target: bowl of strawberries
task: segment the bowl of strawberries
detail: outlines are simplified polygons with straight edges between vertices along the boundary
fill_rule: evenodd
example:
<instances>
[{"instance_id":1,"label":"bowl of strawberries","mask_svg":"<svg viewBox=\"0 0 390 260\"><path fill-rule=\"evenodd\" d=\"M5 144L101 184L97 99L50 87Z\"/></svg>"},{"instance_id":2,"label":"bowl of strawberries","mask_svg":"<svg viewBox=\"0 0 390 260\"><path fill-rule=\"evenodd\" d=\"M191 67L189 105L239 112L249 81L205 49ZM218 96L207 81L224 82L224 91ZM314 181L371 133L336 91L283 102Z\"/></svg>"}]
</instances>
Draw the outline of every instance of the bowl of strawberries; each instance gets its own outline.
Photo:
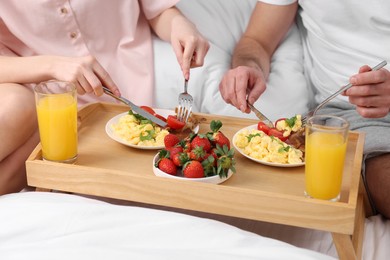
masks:
<instances>
[{"instance_id":1,"label":"bowl of strawberries","mask_svg":"<svg viewBox=\"0 0 390 260\"><path fill-rule=\"evenodd\" d=\"M219 184L230 178L235 172L234 148L230 148L230 140L225 136L221 130L222 124L220 120L213 120L210 124L210 131L205 133L192 133L182 139L176 135L171 133L164 138L164 148L159 151L154 157L153 162L153 171L156 176L188 181L202 182L215 184Z\"/></svg>"}]
</instances>

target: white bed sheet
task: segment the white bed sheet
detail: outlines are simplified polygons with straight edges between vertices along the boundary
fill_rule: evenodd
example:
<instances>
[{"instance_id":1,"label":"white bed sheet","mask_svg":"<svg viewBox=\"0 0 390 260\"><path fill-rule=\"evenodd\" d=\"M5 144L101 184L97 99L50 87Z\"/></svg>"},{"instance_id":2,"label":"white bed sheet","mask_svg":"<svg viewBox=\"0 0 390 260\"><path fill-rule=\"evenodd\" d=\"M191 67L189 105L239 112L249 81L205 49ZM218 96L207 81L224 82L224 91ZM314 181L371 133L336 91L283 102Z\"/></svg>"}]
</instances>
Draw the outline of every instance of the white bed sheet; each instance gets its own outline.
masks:
<instances>
[{"instance_id":1,"label":"white bed sheet","mask_svg":"<svg viewBox=\"0 0 390 260\"><path fill-rule=\"evenodd\" d=\"M183 214L138 207L115 205L79 196L59 193L33 192L24 192L15 194L0 196L0 259L4 260L13 259L91 259L97 260L102 259L226 259L297 259L301 260L310 259L334 259L328 256L306 249L302 249L280 241L260 236L217 221L190 216Z\"/></svg>"}]
</instances>

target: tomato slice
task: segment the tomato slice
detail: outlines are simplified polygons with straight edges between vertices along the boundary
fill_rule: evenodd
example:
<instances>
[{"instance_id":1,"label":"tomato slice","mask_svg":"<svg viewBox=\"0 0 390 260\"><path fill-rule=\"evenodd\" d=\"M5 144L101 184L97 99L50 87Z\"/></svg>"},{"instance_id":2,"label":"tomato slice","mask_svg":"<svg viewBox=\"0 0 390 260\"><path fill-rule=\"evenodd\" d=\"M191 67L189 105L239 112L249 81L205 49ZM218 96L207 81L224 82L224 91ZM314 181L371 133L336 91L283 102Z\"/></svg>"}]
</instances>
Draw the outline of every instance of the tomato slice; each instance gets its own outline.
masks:
<instances>
[{"instance_id":1,"label":"tomato slice","mask_svg":"<svg viewBox=\"0 0 390 260\"><path fill-rule=\"evenodd\" d=\"M257 126L257 128L259 131L263 131L264 133L268 135L269 131L271 128L268 126L263 122L259 122Z\"/></svg>"},{"instance_id":2,"label":"tomato slice","mask_svg":"<svg viewBox=\"0 0 390 260\"><path fill-rule=\"evenodd\" d=\"M156 113L155 112L154 116L160 119L165 122L167 122L167 119L161 115L160 115Z\"/></svg>"},{"instance_id":3,"label":"tomato slice","mask_svg":"<svg viewBox=\"0 0 390 260\"><path fill-rule=\"evenodd\" d=\"M140 106L140 108L149 113L153 115L155 114L155 111L153 110L154 109L148 106Z\"/></svg>"},{"instance_id":4,"label":"tomato slice","mask_svg":"<svg viewBox=\"0 0 390 260\"><path fill-rule=\"evenodd\" d=\"M285 141L289 138L284 136L283 137L283 132L280 131L275 128L271 128L269 131L268 135L271 136L277 137L278 138L282 141L284 142Z\"/></svg>"},{"instance_id":5,"label":"tomato slice","mask_svg":"<svg viewBox=\"0 0 390 260\"><path fill-rule=\"evenodd\" d=\"M172 115L168 115L167 119L167 123L170 128L175 129L180 129L184 127L185 126L185 122L182 122L178 120L176 116Z\"/></svg>"}]
</instances>

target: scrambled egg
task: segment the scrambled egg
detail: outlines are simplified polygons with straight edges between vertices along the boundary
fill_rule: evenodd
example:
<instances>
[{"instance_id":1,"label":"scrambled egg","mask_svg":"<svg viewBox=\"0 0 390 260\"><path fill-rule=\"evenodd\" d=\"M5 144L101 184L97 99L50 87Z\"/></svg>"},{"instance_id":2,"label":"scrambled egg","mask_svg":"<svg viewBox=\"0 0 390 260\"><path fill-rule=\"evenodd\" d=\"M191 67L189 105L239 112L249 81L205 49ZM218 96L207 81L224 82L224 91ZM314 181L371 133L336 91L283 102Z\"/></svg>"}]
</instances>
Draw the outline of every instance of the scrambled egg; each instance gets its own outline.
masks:
<instances>
[{"instance_id":1,"label":"scrambled egg","mask_svg":"<svg viewBox=\"0 0 390 260\"><path fill-rule=\"evenodd\" d=\"M117 124L113 124L111 127L115 134L130 144L134 145L143 146L164 146L164 138L169 132L165 129L163 129L158 126L154 126L150 123L143 124L138 121L134 115L127 114L121 117L120 117Z\"/></svg>"},{"instance_id":2,"label":"scrambled egg","mask_svg":"<svg viewBox=\"0 0 390 260\"><path fill-rule=\"evenodd\" d=\"M235 145L242 150L243 153L253 158L267 162L286 164L291 164L302 163L303 159L303 152L281 141L277 138L271 137L267 135L263 132L256 129L249 130L245 129L237 134L235 141Z\"/></svg>"},{"instance_id":3,"label":"scrambled egg","mask_svg":"<svg viewBox=\"0 0 390 260\"><path fill-rule=\"evenodd\" d=\"M277 130L282 131L283 131L283 136L286 137L290 135L292 131L293 132L297 132L302 126L302 124L301 115L297 115L293 117L283 120L278 121L275 127L276 127Z\"/></svg>"}]
</instances>

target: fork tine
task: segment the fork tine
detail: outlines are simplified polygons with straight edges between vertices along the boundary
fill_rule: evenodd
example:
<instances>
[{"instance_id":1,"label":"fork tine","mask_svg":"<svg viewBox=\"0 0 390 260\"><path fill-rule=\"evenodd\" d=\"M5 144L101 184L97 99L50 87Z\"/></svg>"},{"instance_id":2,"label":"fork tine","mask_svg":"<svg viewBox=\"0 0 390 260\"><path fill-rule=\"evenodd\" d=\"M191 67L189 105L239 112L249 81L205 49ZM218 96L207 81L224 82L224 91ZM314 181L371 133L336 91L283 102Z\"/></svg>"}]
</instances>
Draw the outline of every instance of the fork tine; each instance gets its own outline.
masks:
<instances>
[{"instance_id":1,"label":"fork tine","mask_svg":"<svg viewBox=\"0 0 390 260\"><path fill-rule=\"evenodd\" d=\"M188 109L186 104L181 104L183 105L179 105L177 115L178 120L181 121L186 122L188 119L189 109Z\"/></svg>"},{"instance_id":2,"label":"fork tine","mask_svg":"<svg viewBox=\"0 0 390 260\"><path fill-rule=\"evenodd\" d=\"M312 115L307 115L303 117L302 116L301 121L303 126L306 125L307 121L311 116Z\"/></svg>"},{"instance_id":3,"label":"fork tine","mask_svg":"<svg viewBox=\"0 0 390 260\"><path fill-rule=\"evenodd\" d=\"M180 105L179 106L177 116L177 117L179 121L183 121L185 110L185 109L182 104Z\"/></svg>"},{"instance_id":4,"label":"fork tine","mask_svg":"<svg viewBox=\"0 0 390 260\"><path fill-rule=\"evenodd\" d=\"M191 106L187 109L186 110L186 114L185 115L184 122L186 122L187 123L189 118L191 114L192 107Z\"/></svg>"},{"instance_id":5,"label":"fork tine","mask_svg":"<svg viewBox=\"0 0 390 260\"><path fill-rule=\"evenodd\" d=\"M177 110L177 118L180 122L181 120L181 111L182 109L180 103Z\"/></svg>"}]
</instances>

